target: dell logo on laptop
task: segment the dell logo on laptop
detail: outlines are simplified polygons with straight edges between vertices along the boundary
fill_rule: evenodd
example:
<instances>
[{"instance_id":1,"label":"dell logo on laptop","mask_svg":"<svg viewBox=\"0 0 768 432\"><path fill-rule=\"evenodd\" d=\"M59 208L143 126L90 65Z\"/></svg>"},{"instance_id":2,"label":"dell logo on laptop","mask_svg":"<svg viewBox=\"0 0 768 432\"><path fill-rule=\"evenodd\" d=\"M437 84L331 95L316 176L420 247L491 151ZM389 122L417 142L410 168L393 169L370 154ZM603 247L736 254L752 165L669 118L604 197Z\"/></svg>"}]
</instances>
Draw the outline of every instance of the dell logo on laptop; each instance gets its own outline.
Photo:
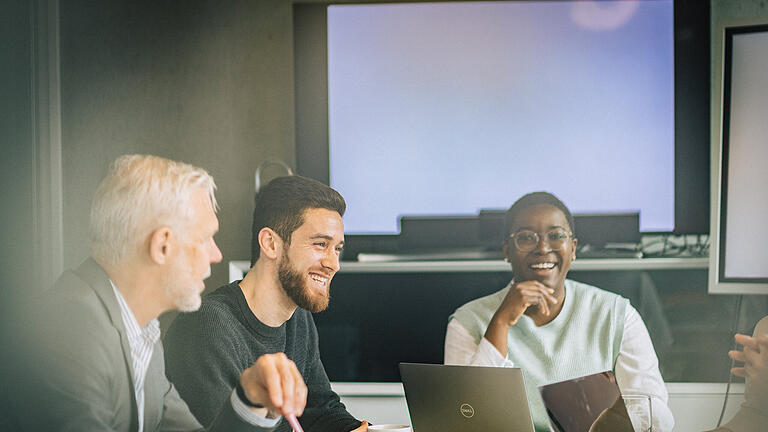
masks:
<instances>
[{"instance_id":1,"label":"dell logo on laptop","mask_svg":"<svg viewBox=\"0 0 768 432\"><path fill-rule=\"evenodd\" d=\"M459 411L461 415L467 418L470 418L474 416L475 412L474 408L470 405L466 403L465 403L460 406L460 407Z\"/></svg>"}]
</instances>

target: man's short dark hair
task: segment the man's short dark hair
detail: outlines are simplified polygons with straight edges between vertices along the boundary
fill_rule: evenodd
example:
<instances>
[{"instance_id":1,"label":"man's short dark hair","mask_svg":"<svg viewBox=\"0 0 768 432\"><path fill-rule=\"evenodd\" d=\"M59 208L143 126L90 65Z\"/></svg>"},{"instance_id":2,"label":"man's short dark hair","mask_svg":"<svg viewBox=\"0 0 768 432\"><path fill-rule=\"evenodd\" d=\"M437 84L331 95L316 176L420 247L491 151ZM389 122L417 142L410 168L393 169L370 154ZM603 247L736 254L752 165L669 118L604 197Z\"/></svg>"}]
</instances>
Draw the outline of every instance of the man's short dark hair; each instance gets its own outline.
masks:
<instances>
[{"instance_id":1,"label":"man's short dark hair","mask_svg":"<svg viewBox=\"0 0 768 432\"><path fill-rule=\"evenodd\" d=\"M505 237L512 233L513 226L517 218L522 211L530 207L538 205L550 205L562 211L566 217L571 232L575 235L575 228L573 215L564 203L553 194L546 192L534 192L525 195L515 201L505 214Z\"/></svg>"},{"instance_id":2,"label":"man's short dark hair","mask_svg":"<svg viewBox=\"0 0 768 432\"><path fill-rule=\"evenodd\" d=\"M255 206L253 215L251 253L251 267L259 259L260 253L258 234L264 227L268 227L275 231L283 241L290 245L292 233L304 223L304 210L317 208L335 211L343 217L346 207L345 200L337 191L318 181L304 177L295 175L275 178L258 192L255 197Z\"/></svg>"}]
</instances>

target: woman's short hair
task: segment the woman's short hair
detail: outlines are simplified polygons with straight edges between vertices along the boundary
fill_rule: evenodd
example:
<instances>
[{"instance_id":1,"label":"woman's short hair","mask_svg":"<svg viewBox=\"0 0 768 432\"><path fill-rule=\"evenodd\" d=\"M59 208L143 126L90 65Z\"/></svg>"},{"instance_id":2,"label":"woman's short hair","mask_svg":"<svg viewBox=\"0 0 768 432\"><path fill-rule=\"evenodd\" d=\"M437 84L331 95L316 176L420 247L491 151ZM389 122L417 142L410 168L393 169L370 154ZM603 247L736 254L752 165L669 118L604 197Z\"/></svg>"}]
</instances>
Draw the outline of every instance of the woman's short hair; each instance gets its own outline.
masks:
<instances>
[{"instance_id":1,"label":"woman's short hair","mask_svg":"<svg viewBox=\"0 0 768 432\"><path fill-rule=\"evenodd\" d=\"M507 211L505 215L505 237L512 233L516 219L523 210L533 206L546 204L555 207L563 212L566 217L571 232L575 235L574 219L572 214L565 204L554 195L548 192L539 191L526 194L513 203Z\"/></svg>"},{"instance_id":2,"label":"woman's short hair","mask_svg":"<svg viewBox=\"0 0 768 432\"><path fill-rule=\"evenodd\" d=\"M215 212L217 205L214 193L216 188L213 178L203 169L188 164L150 155L124 155L117 158L111 165L107 174L98 186L92 204L90 216L90 228L91 255L105 264L114 265L134 251L152 232L163 226L167 226L182 233L191 217L190 199L194 189L201 188L207 192Z\"/></svg>"}]
</instances>

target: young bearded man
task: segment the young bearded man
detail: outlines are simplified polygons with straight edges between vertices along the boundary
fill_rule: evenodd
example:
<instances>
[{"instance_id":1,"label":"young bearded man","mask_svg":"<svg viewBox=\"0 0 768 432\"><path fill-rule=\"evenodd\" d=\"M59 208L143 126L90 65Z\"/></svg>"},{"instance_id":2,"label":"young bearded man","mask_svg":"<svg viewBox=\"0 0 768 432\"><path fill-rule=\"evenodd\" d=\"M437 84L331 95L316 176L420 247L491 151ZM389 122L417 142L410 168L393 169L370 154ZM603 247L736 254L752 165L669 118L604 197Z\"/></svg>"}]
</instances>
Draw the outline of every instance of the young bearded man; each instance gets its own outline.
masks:
<instances>
[{"instance_id":1,"label":"young bearded man","mask_svg":"<svg viewBox=\"0 0 768 432\"><path fill-rule=\"evenodd\" d=\"M202 307L197 313L177 316L165 339L168 375L174 382L196 416L205 425L215 419L214 406L219 406L235 386L239 375L255 358L268 353L283 353L294 362L308 388L306 408L299 420L304 430L315 432L367 431L367 423L358 421L350 415L331 388L319 355L317 332L311 314L322 311L328 306L330 281L339 269L339 256L344 243L343 216L346 205L340 194L322 183L299 176L288 176L272 180L256 197L252 231L252 267L243 280L230 283L203 298ZM290 431L290 426L284 421L277 426L277 431Z\"/></svg>"},{"instance_id":2,"label":"young bearded man","mask_svg":"<svg viewBox=\"0 0 768 432\"><path fill-rule=\"evenodd\" d=\"M75 270L64 272L54 287L34 302L24 339L29 350L21 350L15 394L17 430L42 431L190 431L203 429L165 375L163 349L157 316L168 310L194 311L200 306L203 281L210 273L210 264L221 260L222 256L213 238L218 229L213 179L204 169L154 156L129 155L117 158L100 184L93 200L90 223L91 257ZM269 412L301 415L306 399L306 388L295 366L282 353L255 358L235 379L242 389L239 393L232 392L210 409L217 414L210 430L223 431L252 431L273 430L279 419L266 418Z\"/></svg>"}]
</instances>

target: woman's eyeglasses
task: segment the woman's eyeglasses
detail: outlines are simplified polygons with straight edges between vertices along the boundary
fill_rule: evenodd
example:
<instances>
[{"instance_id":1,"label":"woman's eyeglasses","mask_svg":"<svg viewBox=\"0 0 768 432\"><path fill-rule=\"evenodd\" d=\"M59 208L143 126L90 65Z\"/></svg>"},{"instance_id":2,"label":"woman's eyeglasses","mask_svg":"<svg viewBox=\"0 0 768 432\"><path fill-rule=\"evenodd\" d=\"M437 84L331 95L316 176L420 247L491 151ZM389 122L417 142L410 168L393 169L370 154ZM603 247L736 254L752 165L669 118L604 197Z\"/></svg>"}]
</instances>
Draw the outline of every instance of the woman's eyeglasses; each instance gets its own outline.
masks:
<instances>
[{"instance_id":1,"label":"woman's eyeglasses","mask_svg":"<svg viewBox=\"0 0 768 432\"><path fill-rule=\"evenodd\" d=\"M522 252L527 252L532 250L537 247L542 237L540 234L530 230L522 230L509 235L517 249ZM564 246L570 238L572 238L573 234L563 229L553 229L543 234L543 237L552 249L558 249Z\"/></svg>"}]
</instances>

